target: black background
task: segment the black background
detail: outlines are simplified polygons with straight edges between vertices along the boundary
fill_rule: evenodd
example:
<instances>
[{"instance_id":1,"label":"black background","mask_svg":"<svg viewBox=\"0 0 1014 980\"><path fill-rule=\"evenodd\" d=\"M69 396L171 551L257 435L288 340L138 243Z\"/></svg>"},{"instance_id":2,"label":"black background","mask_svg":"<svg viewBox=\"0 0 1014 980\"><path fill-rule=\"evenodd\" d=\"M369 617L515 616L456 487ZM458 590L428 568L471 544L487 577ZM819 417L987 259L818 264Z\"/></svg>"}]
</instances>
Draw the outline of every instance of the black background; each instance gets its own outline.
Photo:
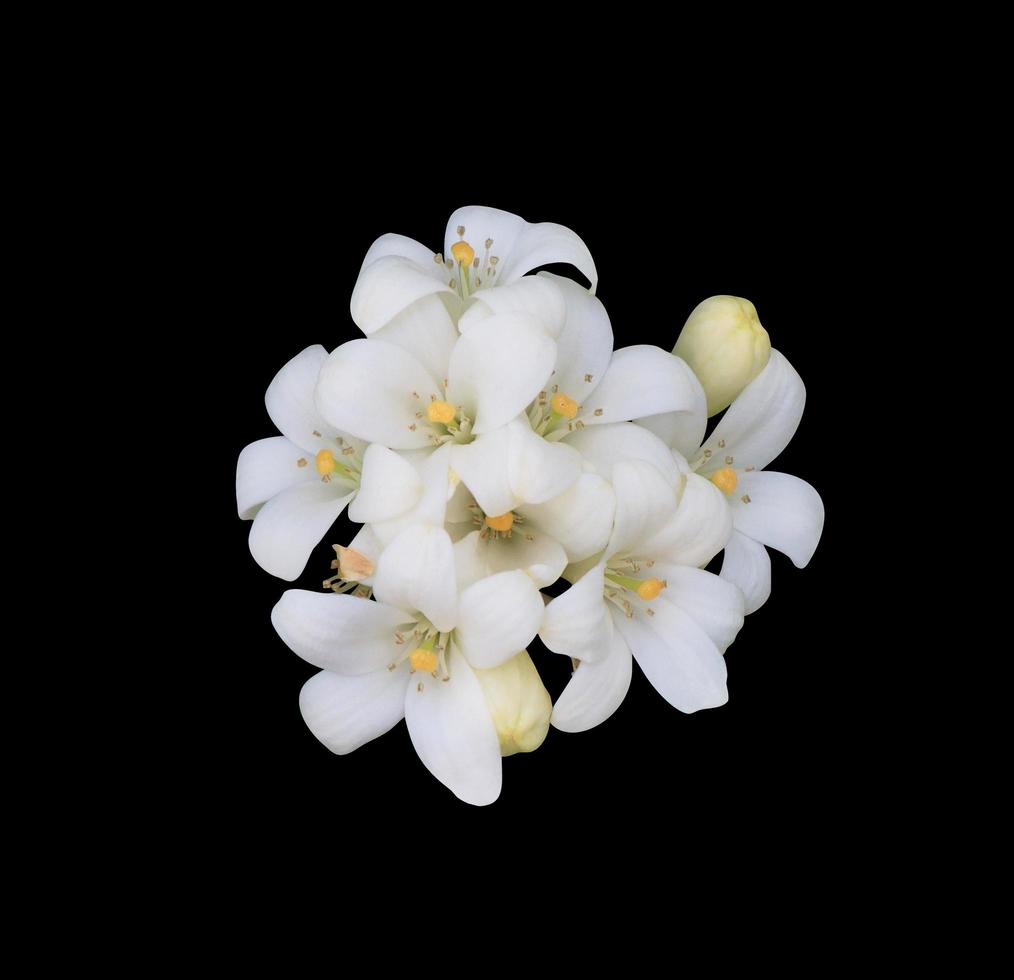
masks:
<instances>
[{"instance_id":1,"label":"black background","mask_svg":"<svg viewBox=\"0 0 1014 980\"><path fill-rule=\"evenodd\" d=\"M313 141L295 138L283 153L252 138L207 172L207 229L193 241L194 274L216 328L192 334L208 373L197 394L201 413L213 412L215 450L202 464L201 514L206 563L195 611L203 629L187 662L203 708L191 731L202 771L236 822L271 838L291 824L313 835L364 825L383 835L446 819L463 828L513 828L556 838L617 819L660 835L689 822L727 821L741 837L767 820L803 827L851 805L844 790L860 767L855 714L870 709L844 697L869 654L855 647L853 584L858 573L854 484L841 462L852 441L855 372L846 368L842 336L852 323L853 264L845 258L857 217L845 186L804 180L801 159L771 179L732 160L676 170L667 158L607 165L590 155L567 164L551 153L502 169L494 152L455 162L414 158L411 148L339 165ZM773 551L773 596L747 623L728 653L729 704L687 717L664 703L637 669L623 706L603 725L581 735L550 731L540 750L504 760L503 794L490 808L459 803L418 761L403 724L348 756L333 756L305 728L297 707L299 688L316 671L287 649L271 628L269 612L285 588L317 589L329 570L332 542L347 543L354 531L344 516L311 556L305 574L289 585L257 567L247 549L248 524L235 516L235 458L246 443L275 433L262 403L265 388L281 365L310 343L332 348L359 335L348 314L349 298L366 248L384 232L398 232L439 250L448 214L465 204L483 204L566 225L585 239L599 269L598 295L611 317L616 347L649 342L670 350L689 311L709 294L730 293L751 298L775 345L799 371L809 392L802 422L790 446L770 467L807 479L821 492L827 512L822 542L804 571ZM534 642L530 651L554 699L568 680L570 663Z\"/></svg>"}]
</instances>

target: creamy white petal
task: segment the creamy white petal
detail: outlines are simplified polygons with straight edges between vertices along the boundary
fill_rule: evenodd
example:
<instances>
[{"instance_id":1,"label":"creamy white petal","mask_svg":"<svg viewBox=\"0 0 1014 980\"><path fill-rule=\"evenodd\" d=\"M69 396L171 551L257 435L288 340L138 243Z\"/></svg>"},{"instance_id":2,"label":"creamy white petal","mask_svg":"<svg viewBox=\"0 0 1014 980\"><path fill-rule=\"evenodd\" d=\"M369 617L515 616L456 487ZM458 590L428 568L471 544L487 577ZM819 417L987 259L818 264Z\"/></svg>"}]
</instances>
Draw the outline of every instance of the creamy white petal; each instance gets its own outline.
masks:
<instances>
[{"instance_id":1,"label":"creamy white petal","mask_svg":"<svg viewBox=\"0 0 1014 980\"><path fill-rule=\"evenodd\" d=\"M586 463L590 464L596 473L610 481L615 463L625 460L642 460L651 464L673 483L677 481L680 471L675 462L671 451L661 439L641 426L630 423L618 423L610 425L591 426L575 431L566 437L565 442L580 451Z\"/></svg>"},{"instance_id":2,"label":"creamy white petal","mask_svg":"<svg viewBox=\"0 0 1014 980\"><path fill-rule=\"evenodd\" d=\"M376 259L362 269L353 290L350 305L351 318L367 336L383 328L410 305L428 295L452 291L448 284L450 275L444 267L436 264L431 253L427 264L397 255L385 255Z\"/></svg>"},{"instance_id":3,"label":"creamy white petal","mask_svg":"<svg viewBox=\"0 0 1014 980\"><path fill-rule=\"evenodd\" d=\"M463 590L478 580L499 572L519 570L529 576L538 588L546 587L557 580L567 564L566 552L550 535L525 525L516 525L510 538L481 538L479 530L471 530L454 543L455 565L459 589Z\"/></svg>"},{"instance_id":4,"label":"creamy white petal","mask_svg":"<svg viewBox=\"0 0 1014 980\"><path fill-rule=\"evenodd\" d=\"M602 379L591 394L582 401L580 417L588 426L632 420L669 412L694 412L699 386L682 360L656 346L636 345L615 351Z\"/></svg>"},{"instance_id":5,"label":"creamy white petal","mask_svg":"<svg viewBox=\"0 0 1014 980\"><path fill-rule=\"evenodd\" d=\"M613 470L613 484L616 500L613 532L606 550L609 555L642 555L653 556L654 552L646 552L640 549L663 527L674 517L679 501L679 486L666 478L651 464L638 460L618 462Z\"/></svg>"},{"instance_id":6,"label":"creamy white petal","mask_svg":"<svg viewBox=\"0 0 1014 980\"><path fill-rule=\"evenodd\" d=\"M423 491L423 482L414 466L393 451L378 443L372 443L364 453L359 493L349 508L349 519L359 523L364 523L390 520L410 510L418 503Z\"/></svg>"},{"instance_id":7,"label":"creamy white petal","mask_svg":"<svg viewBox=\"0 0 1014 980\"><path fill-rule=\"evenodd\" d=\"M395 642L394 633L412 619L406 612L372 600L344 594L287 590L272 610L271 621L282 640L300 657L317 667L346 675L359 675L387 668L396 658L401 648Z\"/></svg>"},{"instance_id":8,"label":"creamy white petal","mask_svg":"<svg viewBox=\"0 0 1014 980\"><path fill-rule=\"evenodd\" d=\"M379 601L402 609L419 610L443 633L455 627L458 594L455 580L453 546L444 527L419 524L405 528L384 549L377 564L374 576L374 592Z\"/></svg>"},{"instance_id":9,"label":"creamy white petal","mask_svg":"<svg viewBox=\"0 0 1014 980\"><path fill-rule=\"evenodd\" d=\"M496 667L526 647L536 635L541 624L545 607L541 594L532 579L522 571L505 571L484 578L466 588L460 595L455 641L462 653L473 667L485 669Z\"/></svg>"},{"instance_id":10,"label":"creamy white petal","mask_svg":"<svg viewBox=\"0 0 1014 980\"><path fill-rule=\"evenodd\" d=\"M510 422L532 402L546 383L553 369L556 356L556 344L532 317L517 312L492 316L473 325L457 342L452 353L448 375L447 400L463 408L474 420L473 430L477 435L491 431Z\"/></svg>"},{"instance_id":11,"label":"creamy white petal","mask_svg":"<svg viewBox=\"0 0 1014 980\"><path fill-rule=\"evenodd\" d=\"M601 560L566 591L551 600L546 607L539 635L545 645L552 651L593 663L600 660L609 654L610 631L607 623L608 615L603 594L605 562Z\"/></svg>"},{"instance_id":12,"label":"creamy white petal","mask_svg":"<svg viewBox=\"0 0 1014 980\"><path fill-rule=\"evenodd\" d=\"M580 404L588 398L600 382L612 359L613 333L608 315L603 305L594 295L572 280L541 271L535 280L548 280L556 285L566 304L565 322L557 340L557 355L556 368L552 381L563 392Z\"/></svg>"},{"instance_id":13,"label":"creamy white petal","mask_svg":"<svg viewBox=\"0 0 1014 980\"><path fill-rule=\"evenodd\" d=\"M582 473L574 483L560 495L540 504L526 504L519 510L533 529L550 534L563 547L569 562L577 562L596 554L605 548L611 533L615 508L615 494L610 483L595 473Z\"/></svg>"},{"instance_id":14,"label":"creamy white petal","mask_svg":"<svg viewBox=\"0 0 1014 980\"><path fill-rule=\"evenodd\" d=\"M704 631L684 612L671 605L654 603L654 616L649 618L640 613L628 619L618 609L610 608L614 624L626 641L635 659L649 681L664 699L679 710L688 713L725 704L728 699L726 683L727 672L724 658Z\"/></svg>"},{"instance_id":15,"label":"creamy white petal","mask_svg":"<svg viewBox=\"0 0 1014 980\"><path fill-rule=\"evenodd\" d=\"M472 444L451 446L450 464L485 513L492 516L501 515L513 509L519 502L511 488L509 468L511 433L506 426L478 437Z\"/></svg>"},{"instance_id":16,"label":"creamy white petal","mask_svg":"<svg viewBox=\"0 0 1014 980\"><path fill-rule=\"evenodd\" d=\"M452 446L444 445L434 451L414 454L408 453L403 454L415 466L422 484L422 492L415 506L398 517L385 521L378 521L372 524L374 533L385 546L407 528L419 524L439 527L444 525L448 500L453 494L455 483L451 478L449 468Z\"/></svg>"},{"instance_id":17,"label":"creamy white petal","mask_svg":"<svg viewBox=\"0 0 1014 980\"><path fill-rule=\"evenodd\" d=\"M458 334L442 296L427 296L410 305L386 325L371 335L371 339L393 344L411 353L435 380L446 379L452 350L458 338Z\"/></svg>"},{"instance_id":18,"label":"creamy white petal","mask_svg":"<svg viewBox=\"0 0 1014 980\"><path fill-rule=\"evenodd\" d=\"M651 573L667 583L658 599L650 604L653 609L661 602L667 602L686 612L707 634L719 650L724 653L743 625L745 610L743 593L736 585L700 568L673 565L663 562L656 562Z\"/></svg>"},{"instance_id":19,"label":"creamy white petal","mask_svg":"<svg viewBox=\"0 0 1014 980\"><path fill-rule=\"evenodd\" d=\"M732 532L732 512L723 493L710 481L692 473L685 475L685 483L678 507L670 520L645 545L645 556L666 560L675 564L702 567L723 549Z\"/></svg>"},{"instance_id":20,"label":"creamy white petal","mask_svg":"<svg viewBox=\"0 0 1014 980\"><path fill-rule=\"evenodd\" d=\"M238 458L236 480L237 506L239 517L244 520L252 519L262 504L289 488L305 482L321 480L313 457L284 437L271 437L253 442L245 447Z\"/></svg>"},{"instance_id":21,"label":"creamy white petal","mask_svg":"<svg viewBox=\"0 0 1014 980\"><path fill-rule=\"evenodd\" d=\"M269 384L265 397L266 410L278 431L296 445L313 455L323 448L334 448L332 440L343 433L323 419L315 405L314 394L319 375L329 355L322 345L314 345L305 349L285 364Z\"/></svg>"},{"instance_id":22,"label":"creamy white petal","mask_svg":"<svg viewBox=\"0 0 1014 980\"><path fill-rule=\"evenodd\" d=\"M469 206L456 210L450 217L445 234L444 255L450 255L453 244L462 238L474 248L481 267L485 268L485 240L492 239L489 255L498 257L494 284L513 281L539 266L561 263L573 265L589 280L593 293L597 284L597 275L592 257L585 243L571 230L561 225L550 223L531 224L516 215L496 209L478 206ZM464 227L463 235L458 234L458 227Z\"/></svg>"},{"instance_id":23,"label":"creamy white petal","mask_svg":"<svg viewBox=\"0 0 1014 980\"><path fill-rule=\"evenodd\" d=\"M771 564L770 557L765 546L738 532L734 529L724 551L720 576L738 586L745 595L745 614L749 615L757 610L767 601L771 591Z\"/></svg>"},{"instance_id":24,"label":"creamy white petal","mask_svg":"<svg viewBox=\"0 0 1014 980\"><path fill-rule=\"evenodd\" d=\"M627 643L613 626L611 619L606 618L607 628L611 635L608 655L598 662L581 661L554 706L551 722L557 729L568 732L585 731L603 722L615 712L625 697L630 685L632 670L632 659Z\"/></svg>"},{"instance_id":25,"label":"creamy white petal","mask_svg":"<svg viewBox=\"0 0 1014 980\"><path fill-rule=\"evenodd\" d=\"M523 415L508 425L510 435L508 469L510 485L514 496L520 503L542 503L560 495L574 483L582 471L582 458L579 450L560 442L549 442L533 432L527 418Z\"/></svg>"},{"instance_id":26,"label":"creamy white petal","mask_svg":"<svg viewBox=\"0 0 1014 980\"><path fill-rule=\"evenodd\" d=\"M508 313L520 313L530 315L554 339L560 334L567 316L567 306L562 292L554 283L540 277L525 277L514 282L494 288L483 289L474 294L468 307L458 322L458 328L463 334L477 323L497 314Z\"/></svg>"},{"instance_id":27,"label":"creamy white petal","mask_svg":"<svg viewBox=\"0 0 1014 980\"><path fill-rule=\"evenodd\" d=\"M738 532L786 554L798 568L804 568L812 557L820 538L824 522L824 507L820 496L810 484L791 475L768 471L737 474L739 478L737 488L730 498L734 526Z\"/></svg>"},{"instance_id":28,"label":"creamy white petal","mask_svg":"<svg viewBox=\"0 0 1014 980\"><path fill-rule=\"evenodd\" d=\"M359 339L345 343L333 351L321 371L316 396L316 403L321 415L334 425L368 442L379 442L393 449L413 449L431 445L429 426L416 417L416 413L424 410L432 395L439 398L441 389L433 377L414 356L399 346L376 340Z\"/></svg>"},{"instance_id":29,"label":"creamy white petal","mask_svg":"<svg viewBox=\"0 0 1014 980\"><path fill-rule=\"evenodd\" d=\"M413 261L422 269L427 271L434 278L447 280L447 276L440 271L442 266L436 263L433 250L413 239L396 233L387 233L376 239L371 245L364 258L361 269L367 268L380 258L388 256L398 256ZM428 269L431 264L433 269Z\"/></svg>"},{"instance_id":30,"label":"creamy white petal","mask_svg":"<svg viewBox=\"0 0 1014 980\"><path fill-rule=\"evenodd\" d=\"M343 676L325 670L310 678L299 692L299 707L304 721L315 737L334 753L342 755L350 753L367 742L386 733L404 717L406 692L410 675L405 664L393 672L385 669L356 676Z\"/></svg>"},{"instance_id":31,"label":"creamy white petal","mask_svg":"<svg viewBox=\"0 0 1014 980\"><path fill-rule=\"evenodd\" d=\"M704 474L723 465L725 456L733 456L736 469L751 466L761 470L781 453L793 436L801 419L805 402L805 388L799 375L787 360L776 350L772 350L767 365L730 406L702 448L712 452L711 460L699 470Z\"/></svg>"},{"instance_id":32,"label":"creamy white petal","mask_svg":"<svg viewBox=\"0 0 1014 980\"><path fill-rule=\"evenodd\" d=\"M669 412L634 420L656 434L669 446L675 449L685 457L690 457L695 455L704 437L708 417L706 396L702 386L688 365L678 357L673 358L681 366L693 395L693 406L689 411Z\"/></svg>"},{"instance_id":33,"label":"creamy white petal","mask_svg":"<svg viewBox=\"0 0 1014 980\"><path fill-rule=\"evenodd\" d=\"M486 805L496 800L500 793L502 774L499 740L480 685L472 669L458 650L451 644L448 659L449 681L435 680L429 676L412 675L405 701L406 722L413 745L425 767L460 799L474 805Z\"/></svg>"},{"instance_id":34,"label":"creamy white petal","mask_svg":"<svg viewBox=\"0 0 1014 980\"><path fill-rule=\"evenodd\" d=\"M347 488L336 482L326 484L318 479L289 488L268 501L257 511L249 536L250 552L260 566L273 575L291 581L301 574L312 550L320 541L356 492L342 492Z\"/></svg>"}]
</instances>

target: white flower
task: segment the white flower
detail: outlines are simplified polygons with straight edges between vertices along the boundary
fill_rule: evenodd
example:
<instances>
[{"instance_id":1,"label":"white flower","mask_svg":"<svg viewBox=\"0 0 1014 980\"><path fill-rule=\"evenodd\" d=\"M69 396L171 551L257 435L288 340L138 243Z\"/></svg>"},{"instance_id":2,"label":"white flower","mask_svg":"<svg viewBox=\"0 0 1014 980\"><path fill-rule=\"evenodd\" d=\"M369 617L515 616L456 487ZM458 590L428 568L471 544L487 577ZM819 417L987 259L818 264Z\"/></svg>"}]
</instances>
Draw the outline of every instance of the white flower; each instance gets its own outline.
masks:
<instances>
[{"instance_id":1,"label":"white flower","mask_svg":"<svg viewBox=\"0 0 1014 980\"><path fill-rule=\"evenodd\" d=\"M732 514L734 530L725 550L721 576L739 586L745 594L747 614L757 610L767 600L771 589L771 563L765 545L785 553L799 569L805 567L815 552L824 524L824 507L818 492L805 481L787 474L763 470L788 444L799 425L805 401L805 387L797 372L780 352L772 349L767 365L736 399L703 445L685 452L693 472L710 479L724 494ZM665 438L675 417L662 417L644 422Z\"/></svg>"},{"instance_id":2,"label":"white flower","mask_svg":"<svg viewBox=\"0 0 1014 980\"><path fill-rule=\"evenodd\" d=\"M323 671L305 684L299 702L310 730L333 751L342 755L385 733L404 716L414 746L425 766L463 801L483 806L496 800L501 787L501 750L497 729L470 659L492 669L513 658L533 638L542 614L542 598L526 589L524 572L506 572L484 579L463 591L450 619L438 621L411 606L407 596L420 588L415 568L400 576L384 563L392 553L392 547L384 550L373 582L377 601L349 595L287 590L272 612L272 622L280 636L294 652ZM412 529L394 559L433 562L433 575L449 568L451 561L422 527ZM423 588L425 602L434 610L434 595ZM400 606L383 599L401 600Z\"/></svg>"},{"instance_id":3,"label":"white flower","mask_svg":"<svg viewBox=\"0 0 1014 980\"><path fill-rule=\"evenodd\" d=\"M238 458L236 483L237 503L240 518L254 521L249 537L250 551L259 565L271 574L290 581L300 576L310 553L357 492L364 445L358 440L329 424L318 415L314 407L314 390L319 372L328 355L324 348L316 344L303 350L280 370L267 389L265 398L268 414L282 435L259 440L245 447Z\"/></svg>"},{"instance_id":4,"label":"white flower","mask_svg":"<svg viewBox=\"0 0 1014 980\"><path fill-rule=\"evenodd\" d=\"M547 647L581 662L555 706L552 721L555 727L568 731L583 731L605 720L621 703L631 680L631 653L655 688L672 705L685 713L720 705L727 700L724 653L743 623L743 598L738 588L700 568L725 546L732 524L720 493L710 482L691 473L680 473L671 458L668 473L642 460L624 460L611 467L617 511L612 536L602 555L568 571L573 586L548 604L540 635Z\"/></svg>"},{"instance_id":5,"label":"white flower","mask_svg":"<svg viewBox=\"0 0 1014 980\"><path fill-rule=\"evenodd\" d=\"M352 319L368 337L383 329L407 308L425 296L438 296L457 312L462 301L478 293L492 302L491 287L514 283L536 267L556 263L572 264L589 279L593 293L598 279L592 257L582 240L566 227L549 223L531 224L510 213L490 208L471 206L454 211L447 224L443 253L436 253L406 236L391 234L382 236L368 249L350 304Z\"/></svg>"}]
</instances>

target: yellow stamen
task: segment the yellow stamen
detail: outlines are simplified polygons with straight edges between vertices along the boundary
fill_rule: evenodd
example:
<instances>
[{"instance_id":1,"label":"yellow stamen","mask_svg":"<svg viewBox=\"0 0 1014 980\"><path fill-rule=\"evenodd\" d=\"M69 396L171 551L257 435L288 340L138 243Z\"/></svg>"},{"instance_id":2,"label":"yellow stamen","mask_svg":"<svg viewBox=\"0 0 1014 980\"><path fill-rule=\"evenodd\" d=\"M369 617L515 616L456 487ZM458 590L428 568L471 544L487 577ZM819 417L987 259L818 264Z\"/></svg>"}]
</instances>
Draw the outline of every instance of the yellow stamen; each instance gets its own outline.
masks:
<instances>
[{"instance_id":1,"label":"yellow stamen","mask_svg":"<svg viewBox=\"0 0 1014 980\"><path fill-rule=\"evenodd\" d=\"M726 495L732 494L736 489L738 482L738 478L735 470L730 467L724 467L714 472L711 476L711 481Z\"/></svg>"},{"instance_id":2,"label":"yellow stamen","mask_svg":"<svg viewBox=\"0 0 1014 980\"><path fill-rule=\"evenodd\" d=\"M665 581L653 577L643 581L637 588L637 594L643 600L649 601L657 598L665 586Z\"/></svg>"},{"instance_id":3,"label":"yellow stamen","mask_svg":"<svg viewBox=\"0 0 1014 980\"><path fill-rule=\"evenodd\" d=\"M413 669L427 673L433 672L438 667L438 655L432 650L425 649L420 647L412 651L409 657L410 663Z\"/></svg>"},{"instance_id":4,"label":"yellow stamen","mask_svg":"<svg viewBox=\"0 0 1014 980\"><path fill-rule=\"evenodd\" d=\"M426 411L428 420L431 422L446 424L450 422L454 419L456 412L455 406L445 401L433 401L427 407Z\"/></svg>"},{"instance_id":5,"label":"yellow stamen","mask_svg":"<svg viewBox=\"0 0 1014 980\"><path fill-rule=\"evenodd\" d=\"M486 516L485 521L486 525L495 531L504 532L511 530L514 522L514 517L513 512L509 512L496 516Z\"/></svg>"},{"instance_id":6,"label":"yellow stamen","mask_svg":"<svg viewBox=\"0 0 1014 980\"><path fill-rule=\"evenodd\" d=\"M318 452L316 459L316 467L319 473L323 476L327 476L334 472L337 465L331 450L323 449Z\"/></svg>"},{"instance_id":7,"label":"yellow stamen","mask_svg":"<svg viewBox=\"0 0 1014 980\"><path fill-rule=\"evenodd\" d=\"M551 400L551 407L553 411L569 420L573 419L577 415L579 407L577 402L562 393L557 393Z\"/></svg>"},{"instance_id":8,"label":"yellow stamen","mask_svg":"<svg viewBox=\"0 0 1014 980\"><path fill-rule=\"evenodd\" d=\"M457 241L451 248L452 255L455 260L465 266L471 265L475 256L474 249L465 241Z\"/></svg>"}]
</instances>

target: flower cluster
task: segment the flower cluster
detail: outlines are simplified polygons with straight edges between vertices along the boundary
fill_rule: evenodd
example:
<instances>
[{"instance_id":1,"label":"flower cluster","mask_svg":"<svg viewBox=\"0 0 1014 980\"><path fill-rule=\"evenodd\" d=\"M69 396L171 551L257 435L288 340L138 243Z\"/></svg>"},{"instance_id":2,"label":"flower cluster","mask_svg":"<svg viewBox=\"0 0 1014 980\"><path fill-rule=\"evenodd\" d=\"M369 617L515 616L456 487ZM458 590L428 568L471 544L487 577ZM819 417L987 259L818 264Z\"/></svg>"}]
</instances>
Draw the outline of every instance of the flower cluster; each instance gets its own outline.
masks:
<instances>
[{"instance_id":1,"label":"flower cluster","mask_svg":"<svg viewBox=\"0 0 1014 980\"><path fill-rule=\"evenodd\" d=\"M253 520L248 543L257 564L280 578L294 581L343 509L362 529L337 553L323 591L287 590L271 614L274 629L295 653L320 669L300 693L300 709L312 733L332 751L344 755L405 720L416 752L431 773L467 803L488 805L501 793L501 756L537 749L551 725L568 733L585 730L609 718L626 696L634 659L660 695L684 713L721 705L727 700L725 652L749 614L766 602L771 585L770 546L805 567L822 533L823 507L817 491L800 479L765 469L790 441L803 411L804 387L793 367L771 345L751 303L731 296L712 297L694 309L672 352L641 344L614 350L611 322L596 294L597 272L585 243L569 229L482 207L466 207L450 216L441 253L394 233L378 238L366 256L351 299L351 316L364 335L329 352L319 345L305 349L282 368L266 392L267 411L281 434L246 446L237 463L239 516ZM549 650L573 659L572 677L554 706L526 649L537 635ZM554 262L573 266L591 282L590 290L567 277L531 271ZM542 591L562 578L568 586L551 599ZM720 575L703 570L723 550ZM706 439L707 418L726 411Z\"/></svg>"}]
</instances>

